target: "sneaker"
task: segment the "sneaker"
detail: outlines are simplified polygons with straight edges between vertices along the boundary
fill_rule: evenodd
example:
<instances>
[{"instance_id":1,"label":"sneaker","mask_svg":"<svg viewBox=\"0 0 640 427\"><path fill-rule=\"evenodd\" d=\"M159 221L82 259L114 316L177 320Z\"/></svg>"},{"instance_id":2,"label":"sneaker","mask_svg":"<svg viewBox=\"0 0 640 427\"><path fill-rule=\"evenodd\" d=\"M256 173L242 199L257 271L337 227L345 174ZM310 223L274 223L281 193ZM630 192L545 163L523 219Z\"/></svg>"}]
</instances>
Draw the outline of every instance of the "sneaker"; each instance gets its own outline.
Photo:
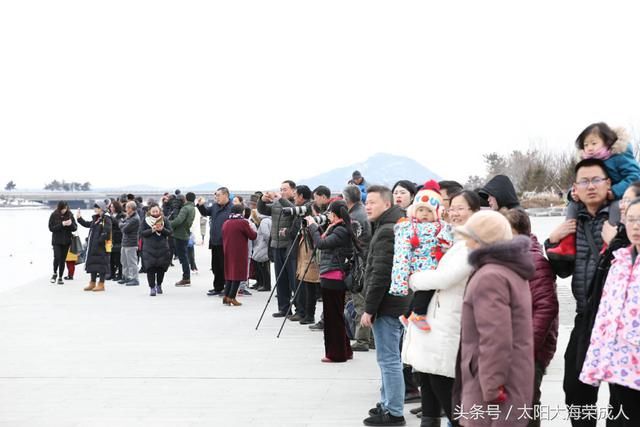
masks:
<instances>
[{"instance_id":1,"label":"sneaker","mask_svg":"<svg viewBox=\"0 0 640 427\"><path fill-rule=\"evenodd\" d=\"M139 286L139 281L137 280L131 280L127 282L126 281L125 286Z\"/></svg>"},{"instance_id":2,"label":"sneaker","mask_svg":"<svg viewBox=\"0 0 640 427\"><path fill-rule=\"evenodd\" d=\"M161 285L157 285L156 288L157 295L158 294L163 294L163 291Z\"/></svg>"},{"instance_id":3,"label":"sneaker","mask_svg":"<svg viewBox=\"0 0 640 427\"><path fill-rule=\"evenodd\" d=\"M156 288L154 287L155 288L150 288L150 296L154 297L155 295L156 297Z\"/></svg>"},{"instance_id":4,"label":"sneaker","mask_svg":"<svg viewBox=\"0 0 640 427\"><path fill-rule=\"evenodd\" d=\"M190 285L190 280L186 279L183 279L174 284L177 287L189 287Z\"/></svg>"},{"instance_id":5,"label":"sneaker","mask_svg":"<svg viewBox=\"0 0 640 427\"><path fill-rule=\"evenodd\" d=\"M220 291L212 289L207 292L208 297L209 296L218 296L222 294L223 292L224 291Z\"/></svg>"},{"instance_id":6,"label":"sneaker","mask_svg":"<svg viewBox=\"0 0 640 427\"><path fill-rule=\"evenodd\" d=\"M55 283L57 278L57 274L53 274L50 280L50 283Z\"/></svg>"},{"instance_id":7,"label":"sneaker","mask_svg":"<svg viewBox=\"0 0 640 427\"><path fill-rule=\"evenodd\" d=\"M547 258L553 261L574 261L576 256L576 234L570 234L561 240L558 245L552 248L546 249Z\"/></svg>"},{"instance_id":8,"label":"sneaker","mask_svg":"<svg viewBox=\"0 0 640 427\"><path fill-rule=\"evenodd\" d=\"M423 331L429 331L432 329L431 328L427 321L426 316L421 315L417 315L414 313L412 313L409 319L416 327Z\"/></svg>"},{"instance_id":9,"label":"sneaker","mask_svg":"<svg viewBox=\"0 0 640 427\"><path fill-rule=\"evenodd\" d=\"M124 284L128 282L129 280L127 278L123 278L119 280L116 282L119 284Z\"/></svg>"},{"instance_id":10,"label":"sneaker","mask_svg":"<svg viewBox=\"0 0 640 427\"><path fill-rule=\"evenodd\" d=\"M311 318L306 318L306 317L300 320L300 322L301 325L308 325L315 324L315 319Z\"/></svg>"},{"instance_id":11,"label":"sneaker","mask_svg":"<svg viewBox=\"0 0 640 427\"><path fill-rule=\"evenodd\" d=\"M368 352L369 350L369 346L366 344L361 343L357 343L351 346L352 350L352 351L361 352Z\"/></svg>"},{"instance_id":12,"label":"sneaker","mask_svg":"<svg viewBox=\"0 0 640 427\"><path fill-rule=\"evenodd\" d=\"M73 277L71 276L68 276L64 277L64 280L69 280L67 281L73 280Z\"/></svg>"},{"instance_id":13,"label":"sneaker","mask_svg":"<svg viewBox=\"0 0 640 427\"><path fill-rule=\"evenodd\" d=\"M271 288L260 286L262 287L258 287L257 290L259 292L270 292L271 290Z\"/></svg>"},{"instance_id":14,"label":"sneaker","mask_svg":"<svg viewBox=\"0 0 640 427\"><path fill-rule=\"evenodd\" d=\"M380 403L377 403L375 407L369 410L369 412L368 412L371 417L379 415L382 415L384 412Z\"/></svg>"},{"instance_id":15,"label":"sneaker","mask_svg":"<svg viewBox=\"0 0 640 427\"><path fill-rule=\"evenodd\" d=\"M252 294L249 290L246 289L238 291L239 296L240 295L247 296L251 296Z\"/></svg>"},{"instance_id":16,"label":"sneaker","mask_svg":"<svg viewBox=\"0 0 640 427\"><path fill-rule=\"evenodd\" d=\"M288 320L295 322L300 322L302 319L303 321L303 316L299 315L301 314L296 313L296 314L292 316L288 316Z\"/></svg>"},{"instance_id":17,"label":"sneaker","mask_svg":"<svg viewBox=\"0 0 640 427\"><path fill-rule=\"evenodd\" d=\"M60 285L64 285L64 283L62 277L59 277L57 281L57 284Z\"/></svg>"},{"instance_id":18,"label":"sneaker","mask_svg":"<svg viewBox=\"0 0 640 427\"><path fill-rule=\"evenodd\" d=\"M276 318L280 318L285 317L285 313L280 312L276 312L272 314L272 317Z\"/></svg>"},{"instance_id":19,"label":"sneaker","mask_svg":"<svg viewBox=\"0 0 640 427\"><path fill-rule=\"evenodd\" d=\"M416 407L418 408L411 409L410 412L411 414L416 415L417 415L422 412L422 407Z\"/></svg>"},{"instance_id":20,"label":"sneaker","mask_svg":"<svg viewBox=\"0 0 640 427\"><path fill-rule=\"evenodd\" d=\"M310 325L309 328L311 330L319 331L323 331L324 329L324 323L322 320L313 325Z\"/></svg>"},{"instance_id":21,"label":"sneaker","mask_svg":"<svg viewBox=\"0 0 640 427\"><path fill-rule=\"evenodd\" d=\"M387 412L379 414L370 417L363 420L364 425L369 426L403 426L407 424L403 416L398 417L394 416Z\"/></svg>"}]
</instances>

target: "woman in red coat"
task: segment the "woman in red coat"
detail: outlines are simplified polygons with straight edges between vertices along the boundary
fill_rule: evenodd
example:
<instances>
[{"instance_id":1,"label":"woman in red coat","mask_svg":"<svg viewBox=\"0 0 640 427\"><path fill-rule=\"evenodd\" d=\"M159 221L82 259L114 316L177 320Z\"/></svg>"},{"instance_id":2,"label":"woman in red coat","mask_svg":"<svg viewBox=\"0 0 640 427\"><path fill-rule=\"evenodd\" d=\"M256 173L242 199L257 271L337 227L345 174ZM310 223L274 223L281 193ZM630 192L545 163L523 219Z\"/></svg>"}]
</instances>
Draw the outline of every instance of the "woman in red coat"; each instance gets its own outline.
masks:
<instances>
[{"instance_id":1,"label":"woman in red coat","mask_svg":"<svg viewBox=\"0 0 640 427\"><path fill-rule=\"evenodd\" d=\"M243 215L244 207L241 205L234 205L231 210L231 214L228 219L224 224L222 228L223 251L225 255L224 260L225 286L223 304L228 305L240 306L242 304L235 299L241 282L248 280L248 240L255 240L257 235Z\"/></svg>"}]
</instances>

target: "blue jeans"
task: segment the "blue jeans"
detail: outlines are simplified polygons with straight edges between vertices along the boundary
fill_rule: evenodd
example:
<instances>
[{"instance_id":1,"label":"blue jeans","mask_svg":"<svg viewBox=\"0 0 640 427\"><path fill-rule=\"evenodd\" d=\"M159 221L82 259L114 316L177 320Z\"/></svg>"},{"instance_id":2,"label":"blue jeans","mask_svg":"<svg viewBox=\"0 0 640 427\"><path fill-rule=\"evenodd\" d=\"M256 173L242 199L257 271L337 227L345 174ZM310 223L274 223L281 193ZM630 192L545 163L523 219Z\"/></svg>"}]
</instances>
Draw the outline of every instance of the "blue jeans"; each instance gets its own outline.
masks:
<instances>
[{"instance_id":1,"label":"blue jeans","mask_svg":"<svg viewBox=\"0 0 640 427\"><path fill-rule=\"evenodd\" d=\"M290 306L290 299L295 291L296 281L296 251L292 250L286 266L284 263L290 248L281 248L277 249L274 249L275 255L274 260L276 279L283 269L285 269L276 284L277 291L278 309L281 313L288 313Z\"/></svg>"},{"instance_id":2,"label":"blue jeans","mask_svg":"<svg viewBox=\"0 0 640 427\"><path fill-rule=\"evenodd\" d=\"M188 252L188 240L182 240L175 238L175 245L176 253L180 261L182 268L183 273L182 278L185 280L190 280L190 266Z\"/></svg>"},{"instance_id":3,"label":"blue jeans","mask_svg":"<svg viewBox=\"0 0 640 427\"><path fill-rule=\"evenodd\" d=\"M405 391L403 372L400 349L400 343L404 330L403 326L398 318L390 316L377 316L373 324L373 332L376 345L376 358L381 371L382 382L380 403L383 410L391 413L391 415L399 417L403 416Z\"/></svg>"}]
</instances>

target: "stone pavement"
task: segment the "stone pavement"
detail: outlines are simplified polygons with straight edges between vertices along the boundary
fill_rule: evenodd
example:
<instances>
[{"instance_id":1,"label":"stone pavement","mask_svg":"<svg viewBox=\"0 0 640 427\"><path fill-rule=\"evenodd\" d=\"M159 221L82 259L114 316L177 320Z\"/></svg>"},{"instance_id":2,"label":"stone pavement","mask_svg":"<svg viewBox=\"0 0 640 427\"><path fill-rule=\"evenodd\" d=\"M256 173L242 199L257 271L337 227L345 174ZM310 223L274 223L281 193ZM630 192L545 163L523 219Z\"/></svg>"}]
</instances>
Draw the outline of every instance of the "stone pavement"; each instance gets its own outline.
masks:
<instances>
[{"instance_id":1,"label":"stone pavement","mask_svg":"<svg viewBox=\"0 0 640 427\"><path fill-rule=\"evenodd\" d=\"M78 272L74 281L61 286L49 284L46 274L32 273L40 278L27 285L0 293L0 426L359 426L378 397L379 375L374 352L355 354L354 360L344 364L322 364L323 348L322 334L288 321L281 339L275 337L281 322L269 316L275 309L275 296L260 329L254 327L269 294L261 293L241 298L243 307L225 307L218 298L204 295L210 287L209 252L200 246L196 251L201 274L193 277L191 288L176 288L172 285L179 277L179 266L169 271L162 296L149 297L145 278L140 287L127 287L108 282L106 292L97 294L81 291L87 281L84 272ZM563 305L563 326L559 350L544 382L543 405L562 406L562 356L568 333L567 322L573 309L565 294ZM408 426L419 426L419 420L407 412L416 404L406 407ZM566 421L542 422L550 426L568 425Z\"/></svg>"}]
</instances>

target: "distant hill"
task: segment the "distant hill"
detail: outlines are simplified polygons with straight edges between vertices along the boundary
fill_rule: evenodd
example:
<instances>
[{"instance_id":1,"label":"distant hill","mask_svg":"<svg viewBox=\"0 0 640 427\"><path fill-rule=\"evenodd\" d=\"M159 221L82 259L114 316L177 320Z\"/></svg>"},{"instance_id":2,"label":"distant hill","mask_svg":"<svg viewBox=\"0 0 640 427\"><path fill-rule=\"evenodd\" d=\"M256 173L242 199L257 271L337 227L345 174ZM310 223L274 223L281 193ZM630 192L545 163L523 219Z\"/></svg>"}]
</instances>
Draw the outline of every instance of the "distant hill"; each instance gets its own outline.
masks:
<instances>
[{"instance_id":1,"label":"distant hill","mask_svg":"<svg viewBox=\"0 0 640 427\"><path fill-rule=\"evenodd\" d=\"M187 190L196 191L206 191L215 190L222 186L221 185L215 182L207 182L199 184L179 187L176 188L180 188L183 192Z\"/></svg>"},{"instance_id":2,"label":"distant hill","mask_svg":"<svg viewBox=\"0 0 640 427\"><path fill-rule=\"evenodd\" d=\"M418 184L422 184L429 179L441 180L441 177L426 167L411 158L382 153L378 153L363 162L355 163L346 167L338 168L316 176L299 180L299 184L304 184L308 186L312 189L319 185L326 185L334 192L340 192L351 178L352 172L356 170L360 171L365 179L370 185L377 184L381 184L391 186L399 180L404 179L410 180Z\"/></svg>"}]
</instances>

